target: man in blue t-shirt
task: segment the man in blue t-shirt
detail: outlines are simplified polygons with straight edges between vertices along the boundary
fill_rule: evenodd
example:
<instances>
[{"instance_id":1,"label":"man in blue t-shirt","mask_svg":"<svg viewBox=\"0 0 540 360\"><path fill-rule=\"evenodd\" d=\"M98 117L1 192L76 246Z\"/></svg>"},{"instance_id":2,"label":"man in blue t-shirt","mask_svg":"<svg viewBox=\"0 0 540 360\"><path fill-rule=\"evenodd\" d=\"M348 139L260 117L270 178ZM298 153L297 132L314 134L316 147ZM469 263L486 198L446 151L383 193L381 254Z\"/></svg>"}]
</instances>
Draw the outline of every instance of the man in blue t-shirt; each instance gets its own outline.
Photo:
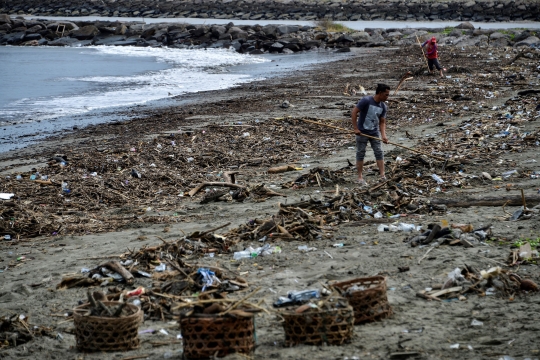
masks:
<instances>
[{"instance_id":1,"label":"man in blue t-shirt","mask_svg":"<svg viewBox=\"0 0 540 360\"><path fill-rule=\"evenodd\" d=\"M384 164L384 157L381 141L361 136L363 134L379 138L385 143L389 143L386 134L386 121L387 105L384 103L388 98L390 91L390 86L383 84L378 84L375 96L366 96L361 99L353 109L351 116L353 126L356 137L356 164L358 172L358 181L361 187L368 186L362 174L366 149L368 141L369 141L374 152L377 165L379 169L381 180L386 180Z\"/></svg>"}]
</instances>

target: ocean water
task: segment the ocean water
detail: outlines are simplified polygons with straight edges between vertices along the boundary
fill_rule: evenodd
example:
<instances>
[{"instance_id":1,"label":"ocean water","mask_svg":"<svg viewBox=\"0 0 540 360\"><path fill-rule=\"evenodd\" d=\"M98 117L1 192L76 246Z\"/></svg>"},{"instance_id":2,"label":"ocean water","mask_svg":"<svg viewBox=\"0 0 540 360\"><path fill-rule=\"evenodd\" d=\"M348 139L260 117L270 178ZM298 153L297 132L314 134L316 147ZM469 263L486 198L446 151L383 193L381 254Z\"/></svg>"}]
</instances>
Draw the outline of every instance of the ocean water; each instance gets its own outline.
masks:
<instances>
[{"instance_id":1,"label":"ocean water","mask_svg":"<svg viewBox=\"0 0 540 360\"><path fill-rule=\"evenodd\" d=\"M71 130L75 126L80 128L86 125L118 120L115 114L120 110L134 105L169 104L178 103L184 94L212 90L226 89L240 84L283 74L320 62L332 61L350 55L333 53L326 51L287 55L269 55L253 56L240 54L228 49L184 49L94 46L81 48L67 47L0 47L0 85L0 152L20 148L51 135Z\"/></svg>"}]
</instances>

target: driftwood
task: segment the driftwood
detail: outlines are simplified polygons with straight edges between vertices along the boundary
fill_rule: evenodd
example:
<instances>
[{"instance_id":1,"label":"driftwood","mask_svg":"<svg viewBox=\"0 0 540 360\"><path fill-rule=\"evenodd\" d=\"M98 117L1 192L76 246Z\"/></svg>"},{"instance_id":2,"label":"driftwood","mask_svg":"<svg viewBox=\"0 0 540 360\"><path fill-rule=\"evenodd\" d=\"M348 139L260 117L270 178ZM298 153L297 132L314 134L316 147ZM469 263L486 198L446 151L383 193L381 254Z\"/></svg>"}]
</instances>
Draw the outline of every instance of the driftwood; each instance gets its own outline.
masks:
<instances>
[{"instance_id":1,"label":"driftwood","mask_svg":"<svg viewBox=\"0 0 540 360\"><path fill-rule=\"evenodd\" d=\"M289 171L294 171L295 169L295 167L291 165L282 165L284 166L273 167L268 169L268 173L273 174L277 173L281 173Z\"/></svg>"},{"instance_id":2,"label":"driftwood","mask_svg":"<svg viewBox=\"0 0 540 360\"><path fill-rule=\"evenodd\" d=\"M188 195L191 197L198 193L202 189L207 186L226 187L234 188L239 189L246 189L246 187L244 186L232 183L222 182L205 182L200 184L189 192Z\"/></svg>"},{"instance_id":3,"label":"driftwood","mask_svg":"<svg viewBox=\"0 0 540 360\"><path fill-rule=\"evenodd\" d=\"M521 206L523 202L522 198L519 194L515 196L495 197L469 198L459 199L444 199L436 198L431 200L431 204L436 205L445 205L448 207L460 207L483 206L501 206L505 205L516 206ZM527 195L526 198L527 204L532 206L540 204L540 195Z\"/></svg>"},{"instance_id":4,"label":"driftwood","mask_svg":"<svg viewBox=\"0 0 540 360\"><path fill-rule=\"evenodd\" d=\"M105 267L119 274L123 277L127 284L133 284L134 280L134 276L117 261L109 261L99 266L101 267Z\"/></svg>"}]
</instances>

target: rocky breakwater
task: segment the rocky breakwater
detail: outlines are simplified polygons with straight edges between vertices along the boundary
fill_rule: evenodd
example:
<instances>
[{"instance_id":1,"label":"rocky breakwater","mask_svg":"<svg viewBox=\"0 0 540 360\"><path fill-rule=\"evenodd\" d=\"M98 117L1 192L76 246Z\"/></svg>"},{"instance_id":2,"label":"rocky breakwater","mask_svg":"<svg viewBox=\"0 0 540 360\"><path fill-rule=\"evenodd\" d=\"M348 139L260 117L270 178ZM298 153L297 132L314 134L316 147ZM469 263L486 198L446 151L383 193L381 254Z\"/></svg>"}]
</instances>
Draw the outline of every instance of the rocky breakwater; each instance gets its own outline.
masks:
<instances>
[{"instance_id":1,"label":"rocky breakwater","mask_svg":"<svg viewBox=\"0 0 540 360\"><path fill-rule=\"evenodd\" d=\"M370 47L410 45L416 43L417 36L424 40L436 35L440 45L473 46L485 47L490 46L540 47L540 40L536 32L522 29L510 30L487 30L475 29L471 23L463 23L454 28L412 29L371 29L367 28L363 31L354 31L334 32L315 27L290 25L271 25L235 26L232 22L226 25L202 25L167 23L147 24L140 22L106 22L26 20L20 17L12 18L5 14L0 14L0 45L19 45L80 46L99 45L157 47L162 46L177 48L232 48L238 52L251 54L274 53L290 53L321 48L332 48L338 51L350 51L350 47Z\"/></svg>"},{"instance_id":2,"label":"rocky breakwater","mask_svg":"<svg viewBox=\"0 0 540 360\"><path fill-rule=\"evenodd\" d=\"M536 0L445 0L439 1L425 0L295 0L139 0L11 0L1 5L0 12L14 15L30 14L41 16L91 16L148 17L158 18L177 17L265 20L314 20L319 19L348 20L423 20L492 21L520 21L525 20L540 21L540 2Z\"/></svg>"}]
</instances>

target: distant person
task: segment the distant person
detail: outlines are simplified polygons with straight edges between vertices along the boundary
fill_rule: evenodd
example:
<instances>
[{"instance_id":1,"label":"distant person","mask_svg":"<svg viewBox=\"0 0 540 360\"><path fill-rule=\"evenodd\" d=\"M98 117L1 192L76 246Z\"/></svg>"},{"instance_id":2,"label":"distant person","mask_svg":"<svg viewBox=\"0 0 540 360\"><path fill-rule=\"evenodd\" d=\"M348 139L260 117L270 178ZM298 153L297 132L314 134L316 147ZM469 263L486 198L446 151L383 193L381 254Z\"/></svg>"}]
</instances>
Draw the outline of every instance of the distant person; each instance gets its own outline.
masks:
<instances>
[{"instance_id":1,"label":"distant person","mask_svg":"<svg viewBox=\"0 0 540 360\"><path fill-rule=\"evenodd\" d=\"M444 78L443 71L438 60L438 52L437 45L436 41L437 41L435 37L432 37L431 39L425 42L420 46L425 47L426 47L426 53L428 61L428 65L430 73L433 73L433 69L434 67L438 70L439 70L441 78Z\"/></svg>"},{"instance_id":2,"label":"distant person","mask_svg":"<svg viewBox=\"0 0 540 360\"><path fill-rule=\"evenodd\" d=\"M384 102L388 99L390 91L390 86L383 84L378 84L375 96L363 96L352 110L351 119L354 131L356 135L356 165L358 173L358 182L361 187L367 186L366 182L363 178L363 170L365 154L368 140L375 155L376 162L380 173L380 180L386 181L384 163L384 156L380 140L372 139L361 135L363 134L379 138L381 138L384 143L388 143L386 132L386 122L387 106Z\"/></svg>"}]
</instances>

